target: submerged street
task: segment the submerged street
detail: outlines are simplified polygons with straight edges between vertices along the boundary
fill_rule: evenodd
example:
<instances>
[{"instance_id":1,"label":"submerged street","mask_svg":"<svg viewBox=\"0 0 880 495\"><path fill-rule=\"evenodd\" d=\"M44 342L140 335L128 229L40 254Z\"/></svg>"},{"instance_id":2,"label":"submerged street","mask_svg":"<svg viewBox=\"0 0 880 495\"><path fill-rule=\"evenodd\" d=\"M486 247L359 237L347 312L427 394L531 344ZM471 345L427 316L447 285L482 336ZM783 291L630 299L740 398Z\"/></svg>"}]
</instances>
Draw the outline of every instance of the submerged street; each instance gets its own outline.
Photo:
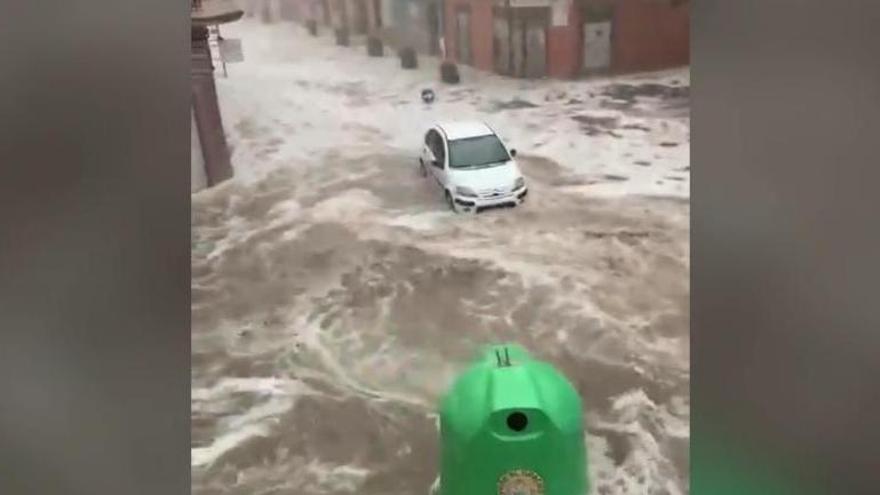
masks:
<instances>
[{"instance_id":1,"label":"submerged street","mask_svg":"<svg viewBox=\"0 0 880 495\"><path fill-rule=\"evenodd\" d=\"M420 56L418 70L405 72L387 47L384 59L369 58L357 37L351 47L336 47L328 31L315 38L293 23L263 24L248 18L224 28L224 36L243 40L245 62L228 66L229 77L217 79L220 105L232 152L235 179L192 196L192 493L258 495L427 495L437 475L439 445L435 412L441 395L484 343L517 342L564 372L584 398L590 475L594 494L683 494L688 492L689 390L689 77L687 69L585 81L516 80L462 68L462 84L450 86L438 82L438 60ZM446 209L441 192L416 172L423 132L436 120L486 120L513 149L529 185L529 199L519 207L458 216ZM433 88L438 100L429 106L419 99L422 88Z\"/></svg>"}]
</instances>

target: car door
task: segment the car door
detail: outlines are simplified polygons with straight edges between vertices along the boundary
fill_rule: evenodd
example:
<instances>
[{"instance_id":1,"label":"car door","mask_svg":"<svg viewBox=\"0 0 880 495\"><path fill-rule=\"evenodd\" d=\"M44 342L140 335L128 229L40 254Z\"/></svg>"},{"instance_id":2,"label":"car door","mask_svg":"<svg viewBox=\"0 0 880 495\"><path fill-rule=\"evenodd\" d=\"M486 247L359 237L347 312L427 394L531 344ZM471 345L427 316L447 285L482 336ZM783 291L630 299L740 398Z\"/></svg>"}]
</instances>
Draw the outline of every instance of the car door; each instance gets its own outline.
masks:
<instances>
[{"instance_id":1,"label":"car door","mask_svg":"<svg viewBox=\"0 0 880 495\"><path fill-rule=\"evenodd\" d=\"M422 162L430 175L435 181L440 182L441 178L438 174L438 171L442 170L443 165L442 156L442 148L442 139L440 135L435 129L430 129L425 137L425 142L422 153ZM436 161L440 166L435 165Z\"/></svg>"},{"instance_id":2,"label":"car door","mask_svg":"<svg viewBox=\"0 0 880 495\"><path fill-rule=\"evenodd\" d=\"M432 145L436 132L432 129L425 134L424 141L420 156L421 158L421 162L425 167L426 170L430 173L430 169L431 163L434 158L433 154Z\"/></svg>"},{"instance_id":3,"label":"car door","mask_svg":"<svg viewBox=\"0 0 880 495\"><path fill-rule=\"evenodd\" d=\"M447 159L447 145L444 136L436 131L434 135L432 151L435 157L435 161L430 168L433 175L440 186L446 189L447 185L447 172L448 168Z\"/></svg>"}]
</instances>

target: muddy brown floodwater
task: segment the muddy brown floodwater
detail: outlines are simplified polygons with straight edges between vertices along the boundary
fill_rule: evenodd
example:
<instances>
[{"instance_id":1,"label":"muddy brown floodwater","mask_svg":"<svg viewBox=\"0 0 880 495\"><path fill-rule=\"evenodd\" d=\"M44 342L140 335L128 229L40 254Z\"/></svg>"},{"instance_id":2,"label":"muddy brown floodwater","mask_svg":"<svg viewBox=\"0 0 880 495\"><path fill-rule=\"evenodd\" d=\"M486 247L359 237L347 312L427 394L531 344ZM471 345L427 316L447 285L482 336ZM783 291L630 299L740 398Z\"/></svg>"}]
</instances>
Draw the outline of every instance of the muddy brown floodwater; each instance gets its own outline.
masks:
<instances>
[{"instance_id":1,"label":"muddy brown floodwater","mask_svg":"<svg viewBox=\"0 0 880 495\"><path fill-rule=\"evenodd\" d=\"M550 160L525 156L519 160L530 184L530 200L519 208L456 216L445 209L440 193L416 173L415 158L390 150L358 155L328 155L308 164L291 164L253 182L234 181L192 197L192 444L193 494L304 495L355 493L361 495L426 495L437 474L438 443L435 408L441 394L483 343L518 341L534 354L555 364L571 379L584 399L593 494L687 494L687 447L689 435L688 203L681 200L639 197L590 198L589 185L607 178L572 176Z\"/></svg>"}]
</instances>

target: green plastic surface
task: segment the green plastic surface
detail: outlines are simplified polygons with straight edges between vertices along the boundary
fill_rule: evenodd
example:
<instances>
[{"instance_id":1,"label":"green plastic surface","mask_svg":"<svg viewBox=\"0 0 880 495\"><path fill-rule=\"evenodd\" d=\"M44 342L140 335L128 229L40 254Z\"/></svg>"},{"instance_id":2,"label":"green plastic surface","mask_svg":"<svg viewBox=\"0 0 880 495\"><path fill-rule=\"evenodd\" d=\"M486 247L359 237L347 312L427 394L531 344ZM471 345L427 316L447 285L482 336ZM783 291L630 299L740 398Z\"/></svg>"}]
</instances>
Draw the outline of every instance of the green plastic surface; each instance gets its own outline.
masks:
<instances>
[{"instance_id":1,"label":"green plastic surface","mask_svg":"<svg viewBox=\"0 0 880 495\"><path fill-rule=\"evenodd\" d=\"M475 363L459 376L441 403L441 456L440 495L487 495L503 493L522 495L537 493L548 495L585 495L589 488L583 427L582 402L575 389L564 376L549 364L535 360L519 345L490 346ZM542 490L535 491L535 485L522 484L518 490L511 484L504 493L501 489L502 481L524 475L539 477ZM508 416L515 413L524 413L528 421L524 429L515 432L508 424Z\"/></svg>"}]
</instances>

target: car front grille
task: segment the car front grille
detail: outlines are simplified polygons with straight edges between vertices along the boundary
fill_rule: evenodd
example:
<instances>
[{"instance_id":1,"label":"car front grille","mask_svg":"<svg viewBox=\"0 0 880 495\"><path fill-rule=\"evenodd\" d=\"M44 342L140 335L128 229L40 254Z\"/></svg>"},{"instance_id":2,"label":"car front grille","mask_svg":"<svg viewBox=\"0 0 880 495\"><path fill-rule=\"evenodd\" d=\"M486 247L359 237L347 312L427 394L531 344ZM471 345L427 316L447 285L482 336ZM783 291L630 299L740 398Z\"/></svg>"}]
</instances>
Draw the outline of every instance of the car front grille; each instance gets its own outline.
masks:
<instances>
[{"instance_id":1,"label":"car front grille","mask_svg":"<svg viewBox=\"0 0 880 495\"><path fill-rule=\"evenodd\" d=\"M494 188L492 189L485 189L478 191L479 197L483 199L491 199L496 198L503 197L510 194L511 190L510 188Z\"/></svg>"}]
</instances>

